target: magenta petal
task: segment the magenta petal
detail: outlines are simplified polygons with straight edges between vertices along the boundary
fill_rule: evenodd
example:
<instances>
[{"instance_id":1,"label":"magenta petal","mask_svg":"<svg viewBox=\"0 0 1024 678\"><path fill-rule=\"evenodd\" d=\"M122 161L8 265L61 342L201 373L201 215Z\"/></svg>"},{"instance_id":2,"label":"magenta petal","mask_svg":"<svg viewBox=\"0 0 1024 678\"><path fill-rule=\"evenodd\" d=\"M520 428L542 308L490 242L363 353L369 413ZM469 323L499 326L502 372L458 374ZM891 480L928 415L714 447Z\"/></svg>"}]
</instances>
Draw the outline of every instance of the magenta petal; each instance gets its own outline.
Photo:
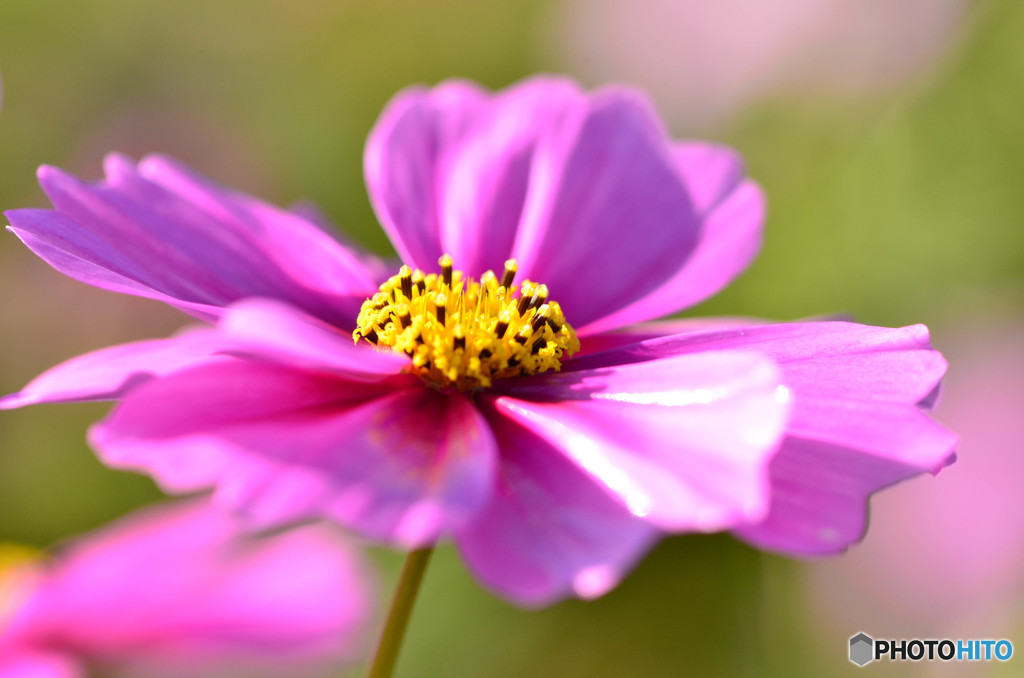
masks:
<instances>
[{"instance_id":1,"label":"magenta petal","mask_svg":"<svg viewBox=\"0 0 1024 678\"><path fill-rule=\"evenodd\" d=\"M230 230L242 234L242 240L248 241L253 233L259 236L259 245L286 278L288 286L297 285L305 297L306 290L324 297L361 297L375 288L375 276L364 264L364 259L374 263L375 258L353 246L345 247L321 224L306 218L299 211L282 209L241 193L228 190L185 166L165 156L151 155L139 162L137 178L130 163L124 164L124 190L135 184L148 193L146 182L152 182L197 207L218 222L227 225ZM309 303L318 303L311 295ZM287 301L300 301L279 297Z\"/></svg>"},{"instance_id":2,"label":"magenta petal","mask_svg":"<svg viewBox=\"0 0 1024 678\"><path fill-rule=\"evenodd\" d=\"M85 678L85 668L67 656L54 652L43 652L29 649L21 650L14 650L4 647L0 643L0 678Z\"/></svg>"},{"instance_id":3,"label":"magenta petal","mask_svg":"<svg viewBox=\"0 0 1024 678\"><path fill-rule=\"evenodd\" d=\"M222 348L237 354L248 354L259 359L307 368L322 372L333 372L356 380L376 380L396 375L408 366L408 357L389 350L377 350L365 344L356 345L351 335L287 305L273 300L253 299L234 304L226 310L218 325Z\"/></svg>"},{"instance_id":4,"label":"magenta petal","mask_svg":"<svg viewBox=\"0 0 1024 678\"><path fill-rule=\"evenodd\" d=\"M173 669L175 675L208 675L219 670L270 661L335 661L357 653L373 611L374 597L366 569L353 550L322 526L307 526L265 539L242 536L238 524L221 512L209 510L206 500L143 510L66 546L43 572L30 597L12 621L10 637L25 647L60 647L80 658L137 670L137 675Z\"/></svg>"},{"instance_id":5,"label":"magenta petal","mask_svg":"<svg viewBox=\"0 0 1024 678\"><path fill-rule=\"evenodd\" d=\"M701 214L706 216L712 212L746 181L746 170L741 156L733 149L704 142L687 141L673 145L672 154L675 167L686 183L689 194L696 210Z\"/></svg>"},{"instance_id":6,"label":"magenta petal","mask_svg":"<svg viewBox=\"0 0 1024 678\"><path fill-rule=\"evenodd\" d=\"M106 181L89 184L54 168L42 167L38 175L56 210L15 210L8 213L12 231L51 265L71 277L102 288L162 300L206 320L217 317L220 307L250 295L282 299L339 326L352 326L361 300L374 290L372 277L362 269L357 258L319 229L298 216L219 187L164 158L150 157L138 164L113 154L106 161Z\"/></svg>"},{"instance_id":7,"label":"magenta petal","mask_svg":"<svg viewBox=\"0 0 1024 678\"><path fill-rule=\"evenodd\" d=\"M68 657L57 653L42 652L33 650L13 650L5 648L0 642L0 678L85 678L86 674L84 668L79 663Z\"/></svg>"},{"instance_id":8,"label":"magenta petal","mask_svg":"<svg viewBox=\"0 0 1024 678\"><path fill-rule=\"evenodd\" d=\"M867 500L872 493L896 482L926 472L935 473L953 461L958 437L932 420L912 403L868 402L835 398L807 398L801 384L794 381L794 416L783 444L770 469L773 492L771 509L765 521L736 530L738 536L762 548L798 555L817 555L840 552L862 538L867 526Z\"/></svg>"},{"instance_id":9,"label":"magenta petal","mask_svg":"<svg viewBox=\"0 0 1024 678\"><path fill-rule=\"evenodd\" d=\"M395 97L384 110L369 136L364 155L364 172L370 198L380 222L403 260L411 265L430 271L437 269L437 261L442 253L437 168L486 105L487 95L475 85L461 81L448 81L431 90L409 89Z\"/></svg>"},{"instance_id":10,"label":"magenta petal","mask_svg":"<svg viewBox=\"0 0 1024 678\"><path fill-rule=\"evenodd\" d=\"M371 537L407 546L429 543L460 524L487 499L493 480L496 446L487 425L465 397L444 395L426 388L414 377L396 377L386 383L355 382L266 363L242 361L198 368L149 384L133 393L91 432L91 441L108 464L150 472L166 489L178 492L216 486L216 501L239 510L261 525L275 525L320 516L329 517Z\"/></svg>"},{"instance_id":11,"label":"magenta petal","mask_svg":"<svg viewBox=\"0 0 1024 678\"><path fill-rule=\"evenodd\" d=\"M583 372L561 373L515 380L502 388L508 395L497 399L496 408L549 442L625 505L634 514L668 531L720 530L763 518L769 500L767 468L785 426L788 410L787 393L780 385L779 372L770 360L745 352L708 352L702 354Z\"/></svg>"},{"instance_id":12,"label":"magenta petal","mask_svg":"<svg viewBox=\"0 0 1024 678\"><path fill-rule=\"evenodd\" d=\"M574 112L554 134L547 135L536 151L529 193L514 251L522 276L549 285L552 299L557 299L577 329L624 308L667 281L690 255L699 240L701 223L684 183L674 167L665 133L645 100L627 90L609 90L591 97L588 107Z\"/></svg>"},{"instance_id":13,"label":"magenta petal","mask_svg":"<svg viewBox=\"0 0 1024 678\"><path fill-rule=\"evenodd\" d=\"M571 595L587 598L599 597L615 586L658 537L659 532L624 508L620 502L562 454L561 450L486 402L482 405L500 446L500 476L491 499L456 536L459 550L468 567L486 586L519 605L544 606Z\"/></svg>"},{"instance_id":14,"label":"magenta petal","mask_svg":"<svg viewBox=\"0 0 1024 678\"><path fill-rule=\"evenodd\" d=\"M545 283L583 336L656 317L692 304L717 291L747 266L759 247L765 202L758 186L746 179L741 159L731 150L700 143L672 144L643 96L627 89L609 89L587 96L572 81L544 76L531 79L493 95L461 82L447 82L432 90L412 89L395 97L379 120L366 147L365 166L368 187L378 216L406 262L432 272L441 253L452 254L457 267L476 277L486 269L500 271L505 257L517 258L521 278Z\"/></svg>"},{"instance_id":15,"label":"magenta petal","mask_svg":"<svg viewBox=\"0 0 1024 678\"><path fill-rule=\"evenodd\" d=\"M382 283L400 268L401 262L394 258L382 258L364 250L340 230L315 203L307 200L301 200L289 205L288 211L322 230L342 245L347 254L358 259L359 263L354 272L364 271L376 283Z\"/></svg>"},{"instance_id":16,"label":"magenta petal","mask_svg":"<svg viewBox=\"0 0 1024 678\"><path fill-rule=\"evenodd\" d=\"M43 373L18 392L0 398L0 409L11 409L34 404L118 399L130 390L155 377L168 374L209 360L225 360L230 358L214 355L222 342L211 329L195 329L170 339L142 341L105 348L73 358Z\"/></svg>"},{"instance_id":17,"label":"magenta petal","mask_svg":"<svg viewBox=\"0 0 1024 678\"><path fill-rule=\"evenodd\" d=\"M727 319L716 326L713 319L705 319L696 331L656 336L660 325L666 333L681 328L676 321L646 324L633 335L640 341L610 350L586 355L566 363L564 371L588 370L705 351L728 350L752 351L769 357L781 366L786 385L809 397L831 397L916 404L930 394L945 372L947 364L940 353L931 348L927 328L921 325L892 329L841 322L820 322L738 325L735 319ZM631 332L623 331L611 336L628 336Z\"/></svg>"},{"instance_id":18,"label":"magenta petal","mask_svg":"<svg viewBox=\"0 0 1024 678\"><path fill-rule=\"evenodd\" d=\"M443 246L461 269L476 277L487 270L501 271L505 260L511 256L531 179L534 156L539 143L550 134L571 114L585 110L587 99L571 80L545 76L532 78L494 95L440 168L441 192L441 239Z\"/></svg>"},{"instance_id":19,"label":"magenta petal","mask_svg":"<svg viewBox=\"0 0 1024 678\"><path fill-rule=\"evenodd\" d=\"M691 255L671 278L636 302L581 329L581 333L593 334L666 315L698 303L718 292L747 268L759 251L766 206L763 191L756 183L746 180L732 187L724 197L718 195L716 189L721 190L723 185L708 186L693 172L684 172L688 186L702 202L706 201L710 206L702 216L703 228L700 239ZM741 170L718 169L725 174L724 185L729 187L732 174ZM722 154L732 157L732 152L722 150ZM736 166L742 168L737 158Z\"/></svg>"},{"instance_id":20,"label":"magenta petal","mask_svg":"<svg viewBox=\"0 0 1024 678\"><path fill-rule=\"evenodd\" d=\"M771 465L772 503L768 516L762 522L733 530L736 536L760 548L792 555L814 556L838 553L863 538L868 523L867 502L871 493L922 472L922 468L882 456L869 455L860 450L802 437L786 437ZM929 437L949 451L956 443L956 438L933 423Z\"/></svg>"},{"instance_id":21,"label":"magenta petal","mask_svg":"<svg viewBox=\"0 0 1024 678\"><path fill-rule=\"evenodd\" d=\"M817 554L841 551L862 536L866 520L867 498L874 491L915 474L937 471L952 461L957 437L928 418L921 403L929 403L946 369L946 360L930 346L927 329L921 326L894 329L871 327L842 322L817 322L718 328L652 339L579 358L566 366L566 370L592 370L611 365L726 349L754 351L773 359L780 367L785 385L792 391L793 411L783 444L771 464L772 504L766 520L738 530L739 536L762 547L797 554ZM651 324L636 336L649 336L655 326Z\"/></svg>"}]
</instances>

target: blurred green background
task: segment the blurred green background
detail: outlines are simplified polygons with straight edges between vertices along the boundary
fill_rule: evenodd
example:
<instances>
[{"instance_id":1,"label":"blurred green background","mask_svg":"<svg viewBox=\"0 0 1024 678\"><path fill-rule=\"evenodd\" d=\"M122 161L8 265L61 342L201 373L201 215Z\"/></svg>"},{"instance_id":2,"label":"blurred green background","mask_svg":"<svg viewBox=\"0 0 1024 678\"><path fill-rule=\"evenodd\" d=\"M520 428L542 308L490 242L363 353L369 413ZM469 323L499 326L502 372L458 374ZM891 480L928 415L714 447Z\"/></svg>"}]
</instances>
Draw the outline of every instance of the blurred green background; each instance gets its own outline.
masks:
<instances>
[{"instance_id":1,"label":"blurred green background","mask_svg":"<svg viewBox=\"0 0 1024 678\"><path fill-rule=\"evenodd\" d=\"M221 181L280 204L312 199L355 240L381 253L390 248L369 207L360 170L363 141L386 100L402 87L460 75L497 89L535 72L566 72L595 87L601 80L564 50L566 7L539 0L426 0L272 1L6 0L0 4L0 65L4 99L0 119L0 209L46 204L33 178L36 166L50 162L95 179L106 151L170 153ZM955 353L953 337L970 344L972 327L1010 327L1020 316L1024 262L1024 88L1024 4L1006 2L966 4L953 32L927 66L895 87L861 97L816 96L814 91L762 95L713 125L669 114L667 124L676 137L699 135L738 147L770 198L764 252L746 275L715 299L690 312L790 319L847 311L863 322L884 325L929 324L937 347ZM857 670L846 661L845 639L861 629L825 621L805 583L810 566L754 551L724 535L669 538L618 589L596 603L568 602L541 612L518 611L486 593L467 575L450 548L442 549L431 568L398 672L402 676L695 676L836 675ZM147 479L102 468L84 444L84 429L107 409L102 406L50 406L0 414L0 539L42 545L94 527L160 495ZM188 321L160 305L93 290L54 273L9 235L0 240L0 391L12 392L49 365L84 351L127 340L166 335ZM379 552L385 589L393 580L401 557ZM1010 639L1021 622L1011 614L999 631Z\"/></svg>"}]
</instances>

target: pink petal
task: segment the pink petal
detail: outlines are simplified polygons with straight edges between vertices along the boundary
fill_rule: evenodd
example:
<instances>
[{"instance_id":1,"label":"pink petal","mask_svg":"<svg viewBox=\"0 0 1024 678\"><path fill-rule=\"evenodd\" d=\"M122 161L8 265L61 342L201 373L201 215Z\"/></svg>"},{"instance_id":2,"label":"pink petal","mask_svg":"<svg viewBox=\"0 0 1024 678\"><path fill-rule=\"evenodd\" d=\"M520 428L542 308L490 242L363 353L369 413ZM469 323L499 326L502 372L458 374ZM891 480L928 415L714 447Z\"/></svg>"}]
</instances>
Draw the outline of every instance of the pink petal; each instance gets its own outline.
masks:
<instances>
[{"instance_id":1,"label":"pink petal","mask_svg":"<svg viewBox=\"0 0 1024 678\"><path fill-rule=\"evenodd\" d=\"M636 302L581 329L581 333L593 334L670 314L698 303L716 294L747 268L759 251L766 207L763 190L751 180L742 181L717 201L710 197L716 195L698 176L696 168L686 167L682 170L692 195L707 201L711 206L702 216L703 228L699 242L690 256L671 278ZM676 149L676 159L680 162L680 149ZM731 157L731 151L720 152ZM737 158L736 166L742 168Z\"/></svg>"},{"instance_id":2,"label":"pink petal","mask_svg":"<svg viewBox=\"0 0 1024 678\"><path fill-rule=\"evenodd\" d=\"M532 607L550 604L566 596L598 597L614 587L641 557L657 537L659 532L624 508L619 501L547 441L485 400L482 406L500 444L500 479L488 504L455 536L460 552L473 574L492 590L518 604Z\"/></svg>"},{"instance_id":3,"label":"pink petal","mask_svg":"<svg viewBox=\"0 0 1024 678\"><path fill-rule=\"evenodd\" d=\"M190 370L146 385L133 393L91 432L91 441L109 465L146 471L170 491L179 492L216 486L216 501L241 511L258 524L275 525L321 516L329 517L371 537L410 547L435 541L441 533L458 526L486 500L493 482L495 445L488 427L467 399L426 389L417 378L403 375L384 382L366 383L255 361L237 361Z\"/></svg>"},{"instance_id":4,"label":"pink petal","mask_svg":"<svg viewBox=\"0 0 1024 678\"><path fill-rule=\"evenodd\" d=\"M102 349L73 358L43 373L18 392L0 398L0 409L12 409L34 404L118 399L134 388L155 377L165 375L209 360L226 360L231 358L214 355L222 342L211 329L195 329L170 339L140 341Z\"/></svg>"},{"instance_id":5,"label":"pink petal","mask_svg":"<svg viewBox=\"0 0 1024 678\"><path fill-rule=\"evenodd\" d=\"M514 251L522 276L548 285L552 298L559 300L570 322L580 328L622 309L659 287L685 262L699 241L701 222L684 183L674 167L666 136L648 103L636 93L624 90L607 90L592 97L587 108L574 111L556 132L545 137L537 150L531 176L531 184Z\"/></svg>"},{"instance_id":6,"label":"pink petal","mask_svg":"<svg viewBox=\"0 0 1024 678\"><path fill-rule=\"evenodd\" d=\"M717 326L712 319L705 319L697 330L678 334L666 334L686 326L675 322L646 324L633 334L638 341L608 351L590 354L566 363L565 371L588 370L705 351L732 350L754 351L770 358L782 367L784 382L798 393L816 397L844 397L871 401L878 400L914 405L931 393L945 372L947 362L930 346L927 328L922 325L894 329L875 327L846 322L779 323L739 326L735 319L727 319ZM622 331L612 336L628 336L632 332ZM657 337L660 326L665 334Z\"/></svg>"},{"instance_id":7,"label":"pink petal","mask_svg":"<svg viewBox=\"0 0 1024 678\"><path fill-rule=\"evenodd\" d=\"M538 145L574 112L584 110L588 101L573 81L552 77L535 77L494 95L438 169L441 186L441 243L460 268L475 276L487 270L501 271L505 260L511 256L531 179L534 158Z\"/></svg>"},{"instance_id":8,"label":"pink petal","mask_svg":"<svg viewBox=\"0 0 1024 678\"><path fill-rule=\"evenodd\" d=\"M321 372L333 372L357 380L377 380L398 374L409 365L407 356L388 350L377 350L364 343L356 345L350 332L344 332L286 304L266 299L253 299L236 303L227 309L218 324L219 338L223 349L233 353L254 356L258 359L312 369Z\"/></svg>"},{"instance_id":9,"label":"pink petal","mask_svg":"<svg viewBox=\"0 0 1024 678\"><path fill-rule=\"evenodd\" d=\"M868 526L867 501L871 494L892 484L921 473L921 468L902 463L896 459L866 454L861 450L807 438L787 436L770 467L772 502L768 516L760 523L733 530L736 536L760 548L792 555L812 556L839 553L862 539ZM956 443L955 438L943 430L936 424L932 424L935 430L930 436L950 451Z\"/></svg>"},{"instance_id":10,"label":"pink petal","mask_svg":"<svg viewBox=\"0 0 1024 678\"><path fill-rule=\"evenodd\" d=\"M565 370L595 370L604 366L726 349L754 351L773 359L781 369L783 382L793 393L793 410L786 437L770 468L773 504L765 521L738 530L741 537L765 548L800 554L838 552L863 536L868 495L901 479L924 472L934 473L952 462L957 437L925 416L923 404L929 404L946 369L946 360L930 346L927 329L921 325L895 329L872 327L843 322L817 322L736 327L732 322L720 328L645 340L571 361ZM635 335L650 337L656 326L650 325Z\"/></svg>"},{"instance_id":11,"label":"pink petal","mask_svg":"<svg viewBox=\"0 0 1024 678\"><path fill-rule=\"evenodd\" d=\"M403 260L411 265L433 271L442 252L437 173L437 166L466 131L485 106L486 94L473 84L461 81L448 81L431 90L415 88L404 91L389 102L368 138L364 156L364 172L370 198L380 222Z\"/></svg>"},{"instance_id":12,"label":"pink petal","mask_svg":"<svg viewBox=\"0 0 1024 678\"><path fill-rule=\"evenodd\" d=\"M580 351L574 356L574 360L586 355L625 347L639 342L677 334L686 334L726 329L730 327L742 328L766 322L746 317L693 317L636 324L623 329L585 336L581 341Z\"/></svg>"},{"instance_id":13,"label":"pink petal","mask_svg":"<svg viewBox=\"0 0 1024 678\"><path fill-rule=\"evenodd\" d=\"M375 603L365 566L350 548L322 526L306 526L265 540L241 536L239 525L219 511L211 511L204 500L143 510L68 545L44 573L34 593L13 622L12 635L26 646L65 648L79 658L135 669L148 675L155 669L177 671L181 675L203 675L232 666L262 666L267 662L320 662L352 659L360 647Z\"/></svg>"},{"instance_id":14,"label":"pink petal","mask_svg":"<svg viewBox=\"0 0 1024 678\"><path fill-rule=\"evenodd\" d=\"M506 395L495 400L497 409L552 444L635 514L668 531L718 530L761 519L768 507L767 468L787 421L787 392L780 387L779 372L770 360L745 352L708 352L703 354L581 372L566 372L509 381L503 388Z\"/></svg>"},{"instance_id":15,"label":"pink petal","mask_svg":"<svg viewBox=\"0 0 1024 678\"><path fill-rule=\"evenodd\" d=\"M86 674L83 667L73 660L60 654L27 650L12 650L0 646L0 678L85 678Z\"/></svg>"},{"instance_id":16,"label":"pink petal","mask_svg":"<svg viewBox=\"0 0 1024 678\"><path fill-rule=\"evenodd\" d=\"M746 172L742 158L734 149L704 142L687 141L673 145L672 154L675 167L686 183L689 194L697 211L706 216L712 212L746 181Z\"/></svg>"},{"instance_id":17,"label":"pink petal","mask_svg":"<svg viewBox=\"0 0 1024 678\"><path fill-rule=\"evenodd\" d=\"M505 257L516 257L521 278L546 283L575 326L585 335L660 316L696 302L717 291L745 267L759 248L764 206L760 188L746 179L741 160L732 150L699 143L671 144L646 99L632 91L614 88L586 96L572 81L545 76L533 78L491 95L463 82L447 82L432 90L410 89L391 101L366 144L365 170L372 201L385 229L406 262L433 271L440 253L449 252L458 267L475 276L488 269L500 271Z\"/></svg>"},{"instance_id":18,"label":"pink petal","mask_svg":"<svg viewBox=\"0 0 1024 678\"><path fill-rule=\"evenodd\" d=\"M361 301L374 289L373 280L360 266L357 258L320 230L298 216L222 188L163 157L149 157L136 166L124 157L113 155L106 160L107 180L90 185L54 168L42 167L39 179L56 210L15 210L8 213L12 231L49 264L71 277L102 288L162 300L206 320L217 317L220 307L247 296L263 296L285 300L339 326L352 326Z\"/></svg>"},{"instance_id":19,"label":"pink petal","mask_svg":"<svg viewBox=\"0 0 1024 678\"><path fill-rule=\"evenodd\" d=\"M382 258L362 249L357 243L342 232L315 203L307 200L301 200L289 205L288 211L322 230L341 244L348 254L358 259L358 265L355 270L364 270L375 283L382 283L395 273L401 266L401 262L394 258Z\"/></svg>"}]
</instances>

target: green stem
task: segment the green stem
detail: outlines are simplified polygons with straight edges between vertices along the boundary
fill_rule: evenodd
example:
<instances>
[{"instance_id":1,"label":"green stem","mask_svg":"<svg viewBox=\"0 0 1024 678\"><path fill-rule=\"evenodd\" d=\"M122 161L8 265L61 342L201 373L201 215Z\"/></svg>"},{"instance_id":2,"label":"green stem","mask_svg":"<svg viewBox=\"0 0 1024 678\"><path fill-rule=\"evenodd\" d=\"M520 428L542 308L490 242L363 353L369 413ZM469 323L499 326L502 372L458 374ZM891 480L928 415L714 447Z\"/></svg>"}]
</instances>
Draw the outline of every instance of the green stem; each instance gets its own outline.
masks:
<instances>
[{"instance_id":1,"label":"green stem","mask_svg":"<svg viewBox=\"0 0 1024 678\"><path fill-rule=\"evenodd\" d=\"M406 558L383 630L371 664L366 678L391 678L412 609L429 560L433 552L433 547L411 551Z\"/></svg>"}]
</instances>

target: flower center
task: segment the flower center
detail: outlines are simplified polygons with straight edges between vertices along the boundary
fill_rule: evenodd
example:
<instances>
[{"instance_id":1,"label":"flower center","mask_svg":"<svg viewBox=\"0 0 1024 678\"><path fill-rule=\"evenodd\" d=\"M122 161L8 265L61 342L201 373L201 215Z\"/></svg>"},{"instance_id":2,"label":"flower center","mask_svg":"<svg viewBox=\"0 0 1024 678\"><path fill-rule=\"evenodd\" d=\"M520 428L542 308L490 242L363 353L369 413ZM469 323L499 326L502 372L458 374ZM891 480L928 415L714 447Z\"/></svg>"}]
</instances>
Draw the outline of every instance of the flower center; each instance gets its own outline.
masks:
<instances>
[{"instance_id":1,"label":"flower center","mask_svg":"<svg viewBox=\"0 0 1024 678\"><path fill-rule=\"evenodd\" d=\"M428 274L402 266L399 273L383 283L379 291L362 305L353 337L357 342L362 338L377 346L387 346L404 353L412 359L412 371L431 383L444 387L453 386L465 390L491 386L494 379L536 374L560 369L562 355L573 355L580 347L574 330L565 320L558 303L548 299L547 286L526 281L519 286L513 284L517 268L515 260L507 260L500 281L492 271L485 272L478 283L454 269L451 257L444 255L439 260L441 274Z\"/></svg>"},{"instance_id":2,"label":"flower center","mask_svg":"<svg viewBox=\"0 0 1024 678\"><path fill-rule=\"evenodd\" d=\"M29 593L36 574L36 568L41 558L40 553L33 549L16 544L0 543L0 634Z\"/></svg>"}]
</instances>

